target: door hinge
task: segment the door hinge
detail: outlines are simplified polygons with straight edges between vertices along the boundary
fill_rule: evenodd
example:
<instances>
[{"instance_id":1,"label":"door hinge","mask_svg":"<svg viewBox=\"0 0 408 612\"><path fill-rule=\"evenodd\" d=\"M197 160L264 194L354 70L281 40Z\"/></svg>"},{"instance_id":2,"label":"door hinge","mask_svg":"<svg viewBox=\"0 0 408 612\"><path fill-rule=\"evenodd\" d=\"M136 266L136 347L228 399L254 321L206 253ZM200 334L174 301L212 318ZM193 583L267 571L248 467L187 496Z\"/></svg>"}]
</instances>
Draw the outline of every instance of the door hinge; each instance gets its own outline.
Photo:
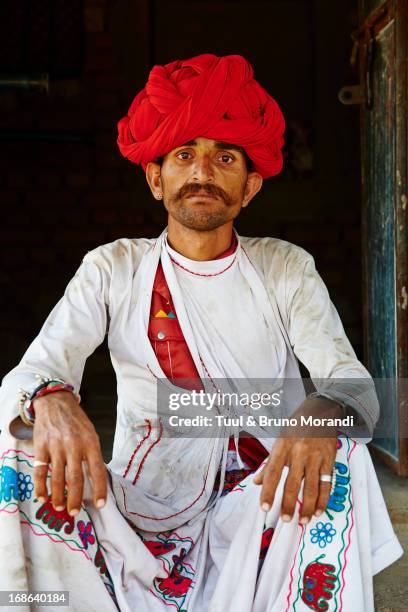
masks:
<instances>
[{"instance_id":1,"label":"door hinge","mask_svg":"<svg viewBox=\"0 0 408 612\"><path fill-rule=\"evenodd\" d=\"M344 105L358 104L363 104L367 110L372 109L374 104L373 95L373 63L375 55L376 43L376 36L394 17L394 0L388 0L369 15L362 25L351 33L353 44L350 59L350 63L351 67L356 67L358 56L360 59L360 84L342 86L338 94L338 98Z\"/></svg>"}]
</instances>

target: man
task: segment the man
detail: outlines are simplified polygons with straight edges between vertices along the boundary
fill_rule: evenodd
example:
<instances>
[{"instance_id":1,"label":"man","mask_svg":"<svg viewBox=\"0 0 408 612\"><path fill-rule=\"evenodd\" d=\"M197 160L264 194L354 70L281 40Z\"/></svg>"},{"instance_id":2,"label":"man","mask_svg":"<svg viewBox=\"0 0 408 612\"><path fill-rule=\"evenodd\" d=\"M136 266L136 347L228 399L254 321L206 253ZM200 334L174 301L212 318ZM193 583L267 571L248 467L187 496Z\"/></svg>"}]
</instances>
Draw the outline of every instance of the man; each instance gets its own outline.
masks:
<instances>
[{"instance_id":1,"label":"man","mask_svg":"<svg viewBox=\"0 0 408 612\"><path fill-rule=\"evenodd\" d=\"M254 79L251 66L241 56L216 57L210 54L153 68L147 84L119 124L119 148L124 155L143 166L153 196L163 202L168 212L168 226L158 239L121 239L90 252L18 366L3 380L1 400L3 431L1 437L0 590L69 590L71 610L159 610L281 612L285 610L373 610L372 575L396 560L402 552L392 529L366 446L351 437L339 436L336 418L349 414L363 421L371 432L378 417L378 405L370 375L356 357L311 256L298 246L273 238L242 238L233 229L233 221L261 188L263 180L281 170L284 121L278 105ZM85 361L107 334L118 385L117 421L112 460L105 470L96 431L81 407L78 394ZM300 383L284 389L287 408L295 420L315 416L326 420L313 438L297 426L278 438L256 418L252 429L224 416L254 414L253 394L247 405L223 406L219 392L257 391L290 380ZM173 437L164 397L179 397L182 392L216 396L214 405L222 425L207 434L186 432ZM320 393L305 396L296 358L306 365ZM182 414L192 415L192 403Z\"/></svg>"}]
</instances>

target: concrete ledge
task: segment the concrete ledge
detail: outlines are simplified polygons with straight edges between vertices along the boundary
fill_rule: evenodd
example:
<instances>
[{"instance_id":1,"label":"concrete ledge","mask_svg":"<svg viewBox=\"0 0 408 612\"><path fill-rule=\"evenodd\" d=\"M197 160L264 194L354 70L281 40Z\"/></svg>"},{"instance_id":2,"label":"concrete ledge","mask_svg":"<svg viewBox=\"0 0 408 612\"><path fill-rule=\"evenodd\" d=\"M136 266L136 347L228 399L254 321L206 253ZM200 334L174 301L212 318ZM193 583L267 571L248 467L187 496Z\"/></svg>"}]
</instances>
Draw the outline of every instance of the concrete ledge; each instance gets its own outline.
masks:
<instances>
[{"instance_id":1,"label":"concrete ledge","mask_svg":"<svg viewBox=\"0 0 408 612\"><path fill-rule=\"evenodd\" d=\"M408 480L394 474L384 465L375 462L375 466L382 490L396 534L400 541L405 553L398 561L387 568L374 577L374 587L376 612L408 612L408 485Z\"/></svg>"}]
</instances>

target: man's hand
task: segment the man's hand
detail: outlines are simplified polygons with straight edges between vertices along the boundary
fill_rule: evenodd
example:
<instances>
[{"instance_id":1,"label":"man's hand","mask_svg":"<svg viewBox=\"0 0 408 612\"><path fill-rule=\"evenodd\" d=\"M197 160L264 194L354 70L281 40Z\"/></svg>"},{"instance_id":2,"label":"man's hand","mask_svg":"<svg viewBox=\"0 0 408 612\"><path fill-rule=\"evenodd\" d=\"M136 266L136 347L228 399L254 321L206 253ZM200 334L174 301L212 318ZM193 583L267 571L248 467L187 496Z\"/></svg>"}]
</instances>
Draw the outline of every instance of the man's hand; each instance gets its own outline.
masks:
<instances>
[{"instance_id":1,"label":"man's hand","mask_svg":"<svg viewBox=\"0 0 408 612\"><path fill-rule=\"evenodd\" d=\"M56 391L34 400L35 419L33 437L35 459L51 463L52 467L51 485L53 506L58 510L62 510L65 506L64 490L66 485L68 493L67 508L70 515L78 514L82 502L84 478L82 461L86 461L93 489L95 507L100 508L105 504L107 493L107 474L100 447L99 438L93 425L72 393L65 391ZM48 466L34 467L35 495L43 502L48 496L46 483Z\"/></svg>"},{"instance_id":2,"label":"man's hand","mask_svg":"<svg viewBox=\"0 0 408 612\"><path fill-rule=\"evenodd\" d=\"M262 471L254 477L254 483L262 486L260 501L262 509L267 511L271 508L284 466L289 466L289 472L285 483L281 510L281 520L288 522L292 519L302 481L304 478L303 499L300 512L300 524L307 524L313 515L320 516L327 506L331 488L331 482L323 482L319 480L322 474L332 474L337 450L337 438L335 429L326 427L325 431L328 437L310 437L303 435L299 431L297 436L283 437L276 441L267 462ZM336 418L340 417L340 407L332 401L319 398L307 398L298 409L294 416L313 414L316 417Z\"/></svg>"}]
</instances>

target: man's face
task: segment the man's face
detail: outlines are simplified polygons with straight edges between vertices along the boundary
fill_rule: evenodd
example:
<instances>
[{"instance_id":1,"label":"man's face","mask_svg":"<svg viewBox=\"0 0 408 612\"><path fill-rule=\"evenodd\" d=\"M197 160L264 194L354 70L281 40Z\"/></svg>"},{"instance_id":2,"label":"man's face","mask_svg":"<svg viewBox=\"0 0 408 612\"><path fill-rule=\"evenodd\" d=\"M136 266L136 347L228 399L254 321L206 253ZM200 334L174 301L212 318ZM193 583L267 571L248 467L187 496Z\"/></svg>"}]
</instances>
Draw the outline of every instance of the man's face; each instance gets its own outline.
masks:
<instances>
[{"instance_id":1,"label":"man's face","mask_svg":"<svg viewBox=\"0 0 408 612\"><path fill-rule=\"evenodd\" d=\"M161 167L157 164L149 164L148 173L148 180L153 192L155 183L149 179L149 173L159 173L159 181L164 203L169 215L185 227L200 231L207 231L215 229L234 219L260 187L262 180L257 173L248 172L243 150L230 144L204 138L198 138L174 149L164 157ZM258 189L252 194L251 184L254 179L253 174L261 180Z\"/></svg>"}]
</instances>

